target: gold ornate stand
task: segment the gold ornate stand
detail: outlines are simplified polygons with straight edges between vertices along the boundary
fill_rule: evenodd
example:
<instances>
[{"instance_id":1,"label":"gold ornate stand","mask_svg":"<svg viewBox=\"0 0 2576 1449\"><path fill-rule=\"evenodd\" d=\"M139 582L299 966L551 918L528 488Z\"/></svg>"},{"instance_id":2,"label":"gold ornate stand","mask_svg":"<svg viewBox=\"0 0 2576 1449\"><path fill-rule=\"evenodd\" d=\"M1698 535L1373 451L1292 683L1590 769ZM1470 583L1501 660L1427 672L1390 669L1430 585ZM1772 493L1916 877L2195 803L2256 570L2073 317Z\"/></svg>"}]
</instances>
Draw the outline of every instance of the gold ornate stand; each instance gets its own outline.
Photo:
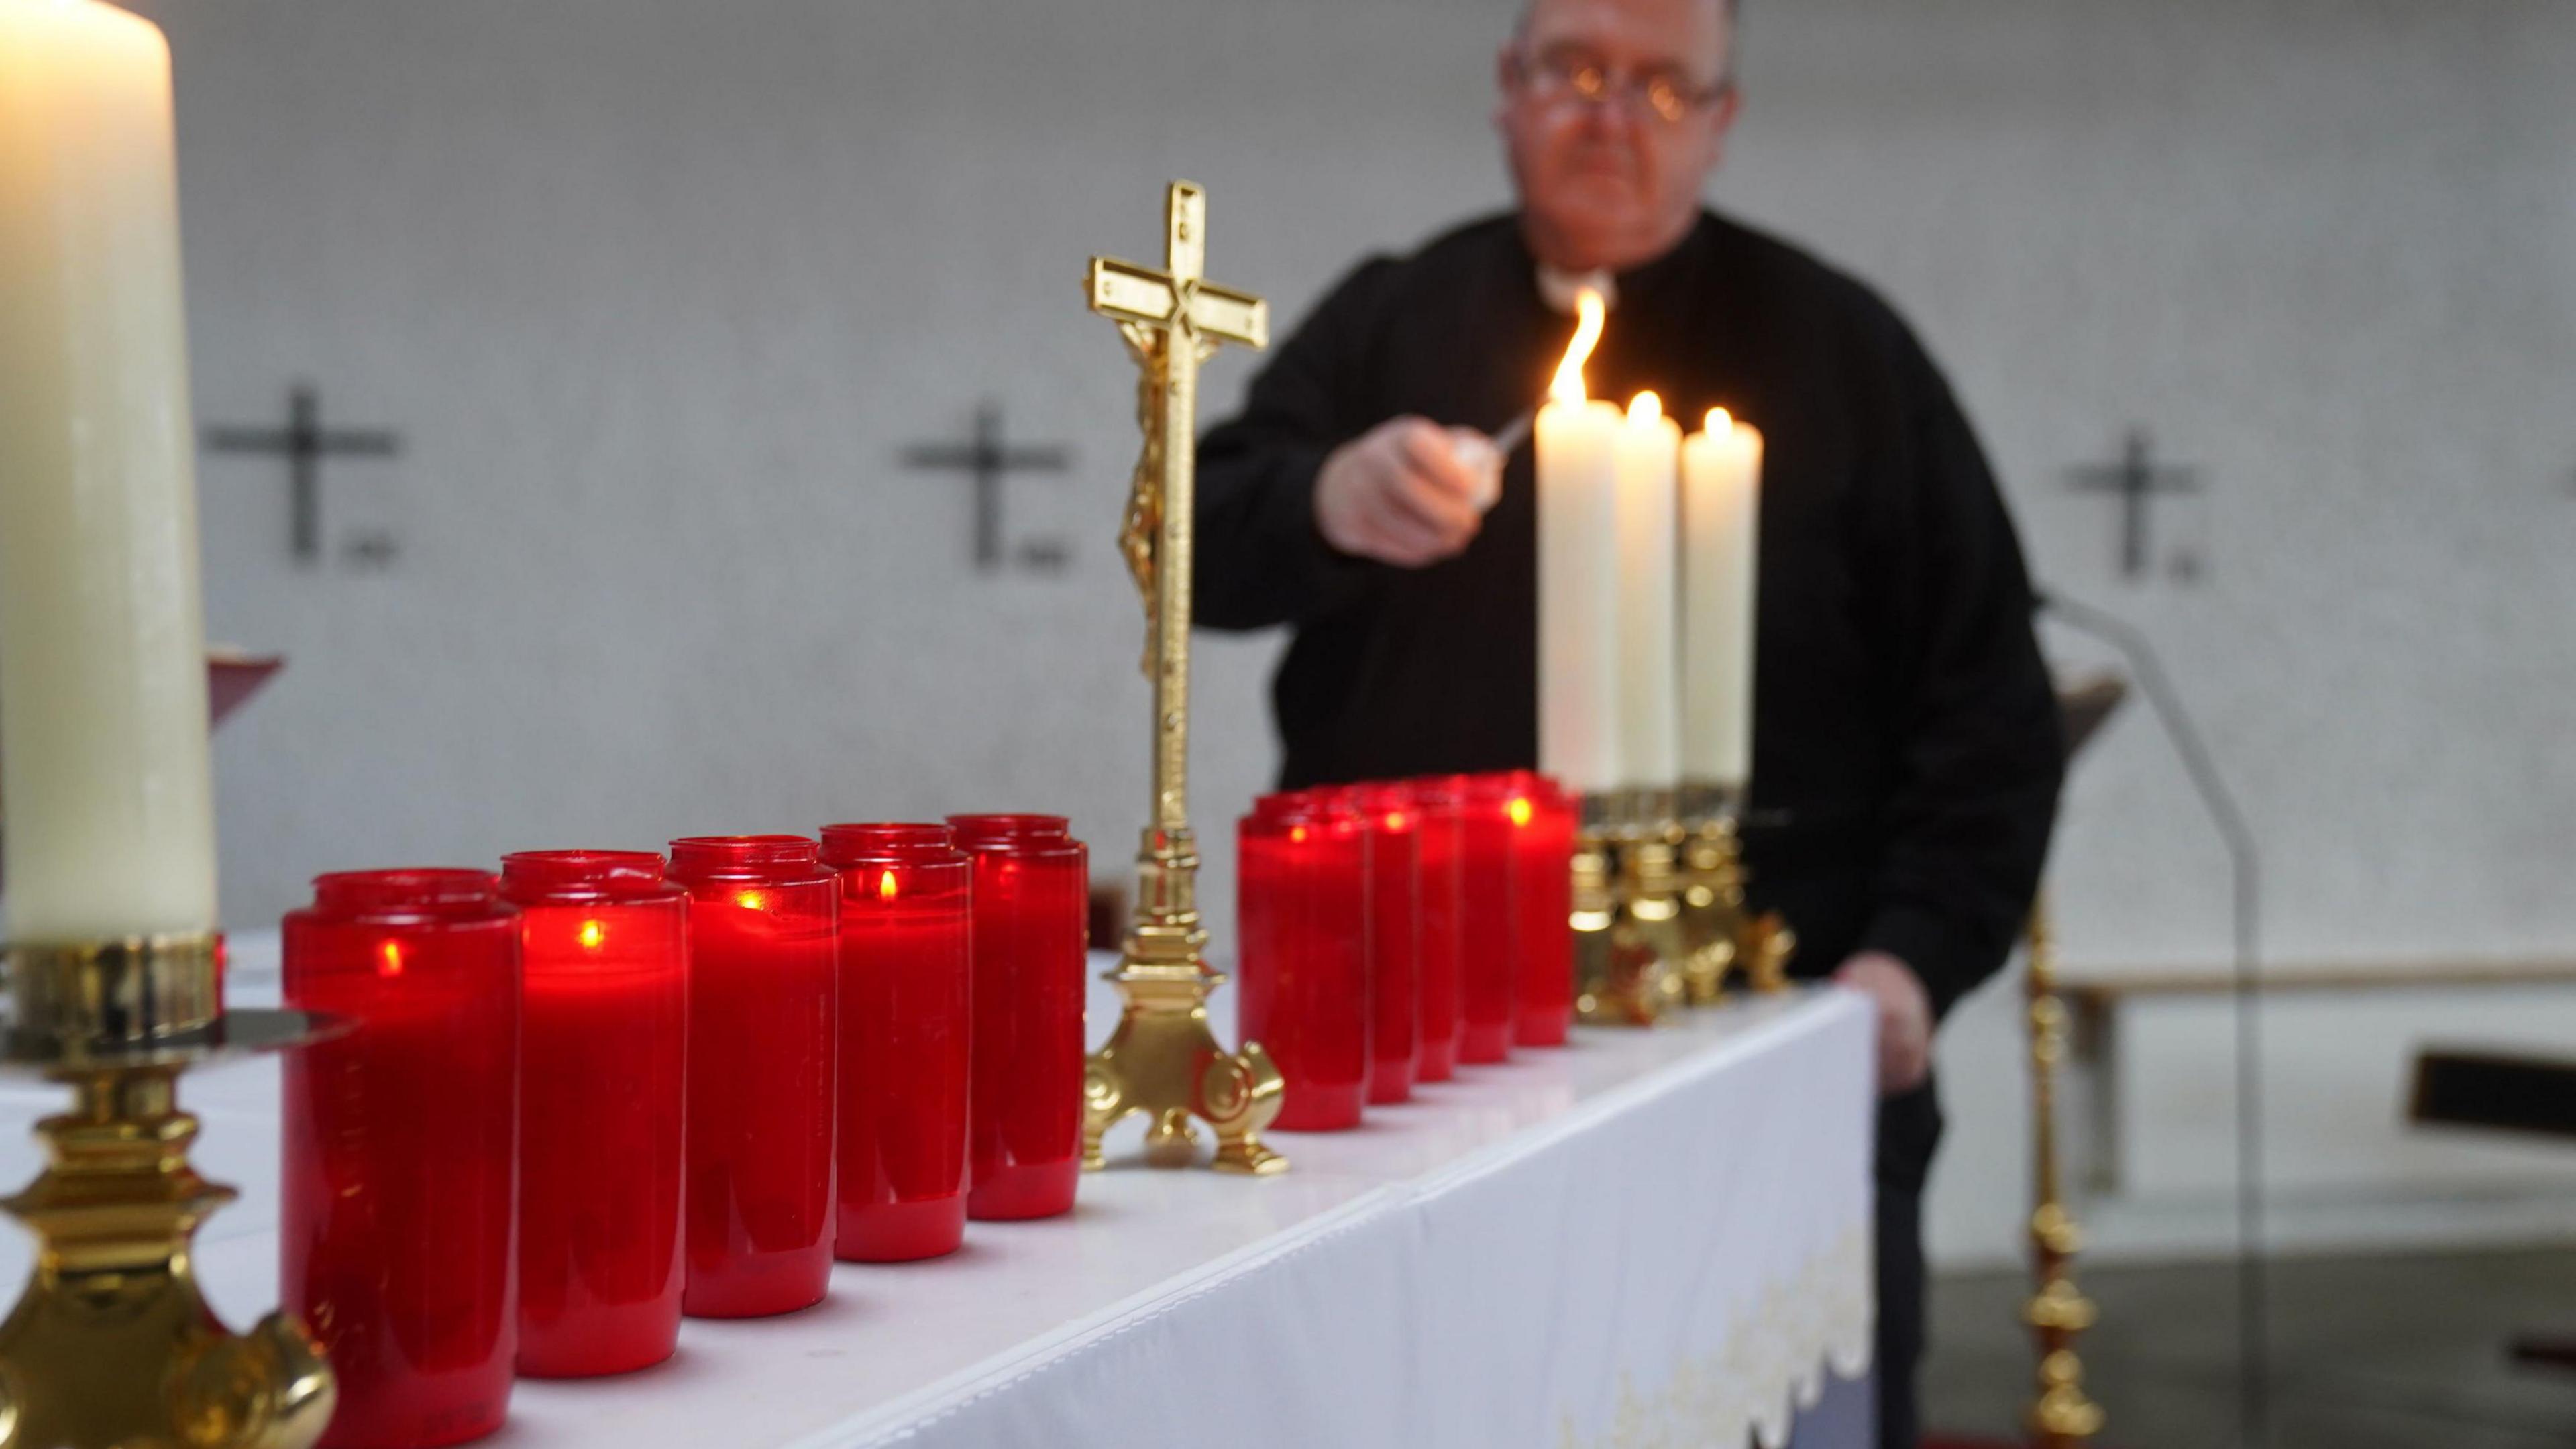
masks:
<instances>
[{"instance_id":1,"label":"gold ornate stand","mask_svg":"<svg viewBox=\"0 0 2576 1449\"><path fill-rule=\"evenodd\" d=\"M2096 1307L2077 1290L2071 1266L2081 1244L2077 1224L2063 1199L2055 1126L2055 1080L2065 1049L2067 1012L2057 990L2054 940L2044 895L2033 907L2028 926L2027 999L2031 1042L2034 1206L2029 1225L2036 1291L2023 1310L2038 1352L2037 1393L2027 1419L2040 1449L2071 1449L2100 1432L2106 1415L2084 1392L2075 1338L2096 1321Z\"/></svg>"},{"instance_id":2,"label":"gold ornate stand","mask_svg":"<svg viewBox=\"0 0 2576 1449\"><path fill-rule=\"evenodd\" d=\"M218 1000L216 936L142 938L77 946L18 946L8 953L15 1009L5 1064L70 1086L75 1108L39 1123L50 1165L26 1190L1 1203L39 1239L34 1276L0 1331L0 1449L305 1449L321 1435L335 1407L334 1383L317 1347L295 1320L272 1313L243 1337L228 1333L205 1305L194 1280L190 1244L198 1223L236 1194L197 1175L186 1159L198 1123L177 1106L176 1081L189 1064L295 1044L314 1035L309 1020L295 1012L222 1013Z\"/></svg>"},{"instance_id":3,"label":"gold ornate stand","mask_svg":"<svg viewBox=\"0 0 2576 1449\"><path fill-rule=\"evenodd\" d=\"M1132 1112L1148 1115L1147 1160L1164 1166L1195 1159L1194 1116L1214 1128L1218 1171L1265 1175L1286 1170L1288 1161L1258 1137L1280 1111L1284 1080L1259 1043L1229 1054L1215 1041L1205 1013L1208 994L1222 979L1202 957L1207 938L1195 902L1196 849L1186 813L1196 380L1199 366L1221 341L1266 346L1266 305L1260 298L1204 281L1206 202L1201 187L1176 181L1167 193L1166 262L1162 271L1102 257L1091 260L1087 290L1090 308L1114 319L1140 369L1139 423L1145 437L1120 540L1148 614L1147 671L1154 687L1153 810L1139 853L1140 898L1119 966L1110 975L1126 1005L1109 1041L1088 1059L1083 1165L1099 1168L1106 1129Z\"/></svg>"},{"instance_id":4,"label":"gold ornate stand","mask_svg":"<svg viewBox=\"0 0 2576 1449\"><path fill-rule=\"evenodd\" d=\"M1716 785L1686 784L1680 793L1679 855L1681 861L1686 1000L1697 1006L1721 1000L1728 975L1740 969L1749 988L1765 995L1788 989L1787 965L1796 948L1795 936L1777 912L1753 913L1747 909L1735 793Z\"/></svg>"}]
</instances>

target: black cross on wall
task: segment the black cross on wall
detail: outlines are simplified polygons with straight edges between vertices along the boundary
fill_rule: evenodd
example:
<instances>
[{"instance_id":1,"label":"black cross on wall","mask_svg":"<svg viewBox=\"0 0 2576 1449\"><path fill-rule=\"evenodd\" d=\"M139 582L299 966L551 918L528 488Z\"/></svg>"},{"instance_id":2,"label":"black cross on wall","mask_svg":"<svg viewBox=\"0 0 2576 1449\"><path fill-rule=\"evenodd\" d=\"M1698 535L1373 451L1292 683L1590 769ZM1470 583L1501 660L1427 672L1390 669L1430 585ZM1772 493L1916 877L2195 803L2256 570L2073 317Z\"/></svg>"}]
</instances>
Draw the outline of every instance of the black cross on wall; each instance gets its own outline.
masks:
<instances>
[{"instance_id":1,"label":"black cross on wall","mask_svg":"<svg viewBox=\"0 0 2576 1449\"><path fill-rule=\"evenodd\" d=\"M2189 494L2200 491L2195 469L2157 466L2153 461L2151 437L2143 427L2133 427L2126 435L2119 463L2081 467L2071 471L2071 486L2079 491L2108 492L2117 495L2122 503L2120 552L2122 577L2134 579L2147 572L2149 555L2149 503L2159 493Z\"/></svg>"},{"instance_id":2,"label":"black cross on wall","mask_svg":"<svg viewBox=\"0 0 2576 1449\"><path fill-rule=\"evenodd\" d=\"M204 430L204 445L217 452L281 455L289 460L291 499L291 539L294 558L308 563L321 557L320 466L325 456L390 457L400 454L401 436L387 430L335 430L322 427L317 388L300 382L290 391L288 424L282 429L212 424Z\"/></svg>"},{"instance_id":3,"label":"black cross on wall","mask_svg":"<svg viewBox=\"0 0 2576 1449\"><path fill-rule=\"evenodd\" d=\"M992 570L1003 564L1002 485L1007 474L1014 471L1064 471L1070 463L1068 451L1058 446L1007 447L1000 407L988 400L977 408L972 438L964 444L918 444L905 449L902 460L910 467L966 471L974 485L973 560L980 570ZM1041 567L1060 567L1065 554L1060 543L1032 544L1023 550L1023 561Z\"/></svg>"}]
</instances>

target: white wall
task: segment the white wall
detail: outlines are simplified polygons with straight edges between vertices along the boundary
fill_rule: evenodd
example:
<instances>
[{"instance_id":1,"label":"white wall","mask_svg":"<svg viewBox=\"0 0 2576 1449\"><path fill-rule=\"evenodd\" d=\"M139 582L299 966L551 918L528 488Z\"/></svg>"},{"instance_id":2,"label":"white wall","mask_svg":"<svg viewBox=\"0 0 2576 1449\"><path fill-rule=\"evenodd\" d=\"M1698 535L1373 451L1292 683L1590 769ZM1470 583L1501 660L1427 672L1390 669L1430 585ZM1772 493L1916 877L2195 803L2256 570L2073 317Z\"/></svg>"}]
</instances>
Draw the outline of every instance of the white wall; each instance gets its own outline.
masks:
<instances>
[{"instance_id":1,"label":"white wall","mask_svg":"<svg viewBox=\"0 0 2576 1449\"><path fill-rule=\"evenodd\" d=\"M321 868L489 859L503 849L999 806L1069 810L1106 870L1123 869L1145 793L1138 612L1109 544L1133 451L1127 364L1074 285L1090 252L1148 253L1168 177L1212 188L1214 276L1265 292L1293 320L1349 261L1505 199L1485 112L1507 0L958 0L938 5L652 0L157 0L176 48L198 414L211 421L273 418L290 379L315 377L336 420L404 429L404 458L332 466L324 504L331 537L390 529L404 551L389 571L290 566L280 467L212 456L201 467L213 631L291 657L290 671L217 744L226 914L238 925L272 919ZM2576 939L2576 630L2576 8L2546 0L2458 3L1757 3L1745 34L1749 108L1716 198L1872 276L1914 318L1978 419L2047 581L2128 612L2166 649L2264 837L2270 954L2287 960L2565 952ZM2140 713L2117 724L2075 777L2055 871L2074 962L2210 962L2224 955L2223 870L2166 750ZM1945 1060L1960 1105L1934 1235L1954 1255L2007 1250L2019 1191L2017 1054L1995 995L1968 1005ZM1077 545L1063 575L970 575L963 484L894 466L904 443L959 435L982 395L1005 401L1015 435L1076 448L1074 475L1012 482L1012 529ZM1262 692L1272 641L1203 643L1197 797L1218 921L1230 920L1230 820L1270 767ZM2207 564L2200 584L2116 582L2109 505L2065 491L2063 469L2103 459L2138 421L2212 490L2161 517ZM2184 1033L2176 1069L2209 1071L2224 1043ZM1210 378L1223 401L1247 373L1238 356Z\"/></svg>"}]
</instances>

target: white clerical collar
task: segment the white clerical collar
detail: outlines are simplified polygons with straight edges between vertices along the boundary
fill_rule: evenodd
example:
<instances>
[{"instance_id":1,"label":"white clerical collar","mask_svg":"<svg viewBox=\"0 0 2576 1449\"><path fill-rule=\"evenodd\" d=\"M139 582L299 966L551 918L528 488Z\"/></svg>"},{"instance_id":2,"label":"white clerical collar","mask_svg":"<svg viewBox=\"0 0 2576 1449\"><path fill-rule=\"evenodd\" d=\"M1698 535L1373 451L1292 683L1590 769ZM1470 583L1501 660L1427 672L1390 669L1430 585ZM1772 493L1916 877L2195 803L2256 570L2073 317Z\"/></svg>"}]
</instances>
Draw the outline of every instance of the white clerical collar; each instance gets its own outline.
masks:
<instances>
[{"instance_id":1,"label":"white clerical collar","mask_svg":"<svg viewBox=\"0 0 2576 1449\"><path fill-rule=\"evenodd\" d=\"M1599 293L1606 308L1615 308L1617 301L1617 283L1612 273L1605 269L1571 273L1540 261L1536 268L1536 284L1539 295L1550 308L1562 314L1574 315L1578 294L1588 289Z\"/></svg>"}]
</instances>

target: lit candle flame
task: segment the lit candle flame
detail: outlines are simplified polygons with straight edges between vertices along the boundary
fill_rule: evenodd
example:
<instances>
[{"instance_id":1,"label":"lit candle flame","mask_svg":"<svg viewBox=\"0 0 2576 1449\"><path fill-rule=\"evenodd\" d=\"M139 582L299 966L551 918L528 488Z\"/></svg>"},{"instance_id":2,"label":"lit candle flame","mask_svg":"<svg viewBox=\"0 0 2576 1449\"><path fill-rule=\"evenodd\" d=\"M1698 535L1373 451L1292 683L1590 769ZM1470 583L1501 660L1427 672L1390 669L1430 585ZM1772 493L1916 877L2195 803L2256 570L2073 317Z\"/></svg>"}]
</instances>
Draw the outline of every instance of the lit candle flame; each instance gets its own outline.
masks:
<instances>
[{"instance_id":1,"label":"lit candle flame","mask_svg":"<svg viewBox=\"0 0 2576 1449\"><path fill-rule=\"evenodd\" d=\"M1563 403L1582 403L1587 397L1582 369L1599 341L1603 329L1604 309L1602 297L1597 291L1587 288L1577 295L1578 326L1550 388L1551 400Z\"/></svg>"},{"instance_id":2,"label":"lit candle flame","mask_svg":"<svg viewBox=\"0 0 2576 1449\"><path fill-rule=\"evenodd\" d=\"M769 904L765 893L758 890L744 890L736 893L735 902L742 909L758 911L766 910Z\"/></svg>"},{"instance_id":3,"label":"lit candle flame","mask_svg":"<svg viewBox=\"0 0 2576 1449\"><path fill-rule=\"evenodd\" d=\"M882 872L878 888L878 893L882 901L892 901L897 897L898 885L896 874L890 870Z\"/></svg>"},{"instance_id":4,"label":"lit candle flame","mask_svg":"<svg viewBox=\"0 0 2576 1449\"><path fill-rule=\"evenodd\" d=\"M599 948L604 938L604 929L602 923L594 918L582 922L578 930L578 940L584 948L594 950Z\"/></svg>"},{"instance_id":5,"label":"lit candle flame","mask_svg":"<svg viewBox=\"0 0 2576 1449\"><path fill-rule=\"evenodd\" d=\"M1509 818L1516 827L1527 827L1534 816L1534 808L1531 800L1526 797L1515 797L1509 802L1508 809Z\"/></svg>"},{"instance_id":6,"label":"lit candle flame","mask_svg":"<svg viewBox=\"0 0 2576 1449\"><path fill-rule=\"evenodd\" d=\"M401 944L395 940L387 939L380 944L380 974L387 977L399 976L403 973L405 965Z\"/></svg>"},{"instance_id":7,"label":"lit candle flame","mask_svg":"<svg viewBox=\"0 0 2576 1449\"><path fill-rule=\"evenodd\" d=\"M1729 411L1723 407L1712 408L1707 412L1704 424L1705 432L1712 437L1722 437L1731 433L1733 425Z\"/></svg>"},{"instance_id":8,"label":"lit candle flame","mask_svg":"<svg viewBox=\"0 0 2576 1449\"><path fill-rule=\"evenodd\" d=\"M1638 393L1630 404L1627 414L1628 421L1633 425L1652 422L1660 419L1662 415L1661 403L1657 394L1650 390Z\"/></svg>"}]
</instances>

